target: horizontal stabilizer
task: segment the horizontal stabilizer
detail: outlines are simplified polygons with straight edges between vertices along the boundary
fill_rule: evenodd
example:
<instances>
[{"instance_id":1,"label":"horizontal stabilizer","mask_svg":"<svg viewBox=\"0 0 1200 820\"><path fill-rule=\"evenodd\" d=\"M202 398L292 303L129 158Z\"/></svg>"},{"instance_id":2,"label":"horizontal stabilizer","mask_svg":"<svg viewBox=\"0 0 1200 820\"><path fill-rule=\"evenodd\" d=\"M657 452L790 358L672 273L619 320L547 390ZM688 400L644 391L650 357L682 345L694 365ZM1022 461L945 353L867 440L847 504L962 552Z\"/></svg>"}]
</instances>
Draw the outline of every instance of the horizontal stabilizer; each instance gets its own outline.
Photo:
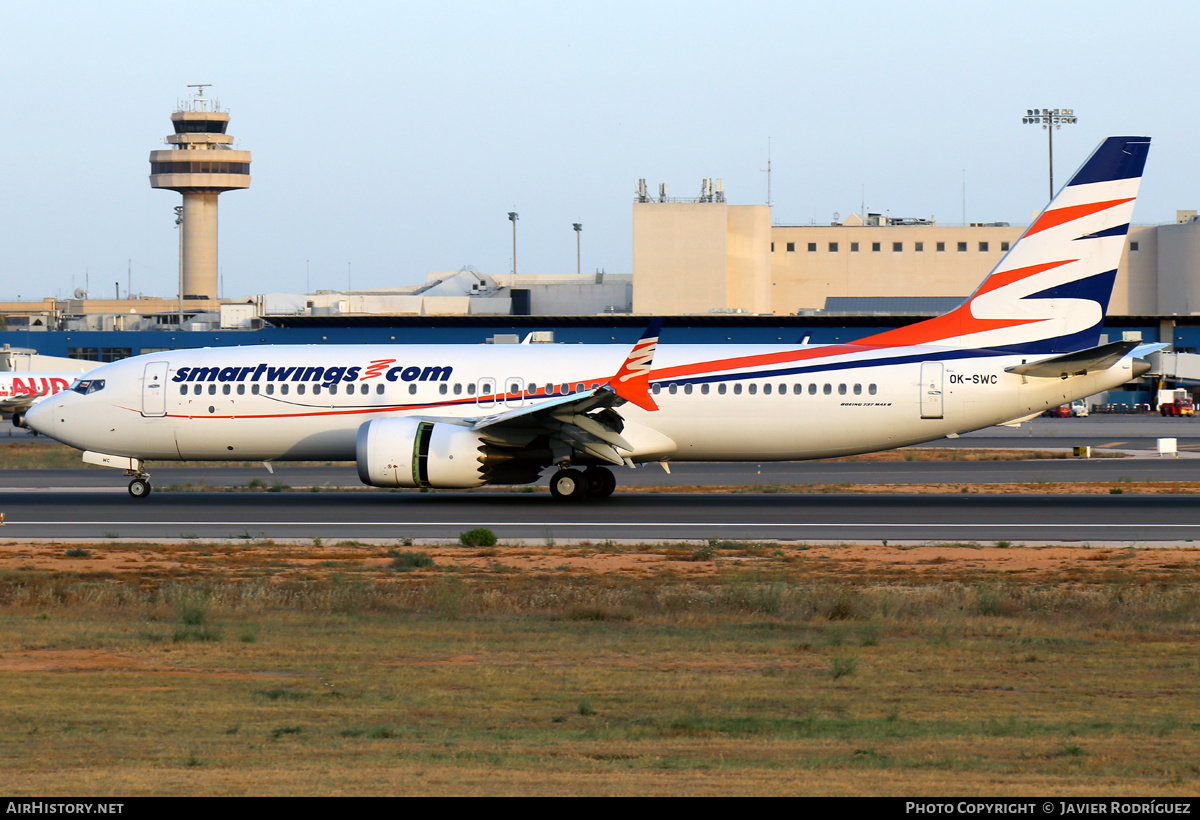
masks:
<instances>
[{"instance_id":1,"label":"horizontal stabilizer","mask_svg":"<svg viewBox=\"0 0 1200 820\"><path fill-rule=\"evenodd\" d=\"M1136 341L1119 341L1039 361L1006 368L1006 372L1037 378L1061 378L1109 369L1141 344Z\"/></svg>"}]
</instances>

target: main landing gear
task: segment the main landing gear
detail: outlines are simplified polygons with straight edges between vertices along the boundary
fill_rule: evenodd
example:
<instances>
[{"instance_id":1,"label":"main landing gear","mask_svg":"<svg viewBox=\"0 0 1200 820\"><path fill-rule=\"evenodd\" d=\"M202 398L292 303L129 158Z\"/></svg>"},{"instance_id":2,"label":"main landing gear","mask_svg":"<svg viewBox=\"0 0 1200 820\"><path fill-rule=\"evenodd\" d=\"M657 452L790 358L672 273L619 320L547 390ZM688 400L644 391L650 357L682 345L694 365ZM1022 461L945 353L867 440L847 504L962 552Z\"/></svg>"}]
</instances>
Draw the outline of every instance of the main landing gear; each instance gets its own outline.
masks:
<instances>
[{"instance_id":1,"label":"main landing gear","mask_svg":"<svg viewBox=\"0 0 1200 820\"><path fill-rule=\"evenodd\" d=\"M556 500L575 501L608 498L616 488L616 478L608 468L594 466L581 471L573 469L561 469L552 476L549 487L552 495Z\"/></svg>"}]
</instances>

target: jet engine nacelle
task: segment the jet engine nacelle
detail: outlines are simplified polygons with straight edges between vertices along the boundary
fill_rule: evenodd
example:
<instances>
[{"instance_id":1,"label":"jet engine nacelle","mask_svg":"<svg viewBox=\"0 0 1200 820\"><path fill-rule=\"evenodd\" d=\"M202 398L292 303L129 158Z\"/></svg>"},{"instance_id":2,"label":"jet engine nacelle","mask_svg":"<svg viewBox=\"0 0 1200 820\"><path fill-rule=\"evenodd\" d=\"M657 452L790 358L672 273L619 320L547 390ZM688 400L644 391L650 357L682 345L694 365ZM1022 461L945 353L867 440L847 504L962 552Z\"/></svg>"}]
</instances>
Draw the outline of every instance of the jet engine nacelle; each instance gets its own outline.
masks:
<instances>
[{"instance_id":1,"label":"jet engine nacelle","mask_svg":"<svg viewBox=\"0 0 1200 820\"><path fill-rule=\"evenodd\" d=\"M356 455L358 474L363 484L379 487L473 488L487 483L484 473L485 444L479 434L467 428L445 423L425 421L417 418L391 418L372 420L361 425L357 434Z\"/></svg>"}]
</instances>

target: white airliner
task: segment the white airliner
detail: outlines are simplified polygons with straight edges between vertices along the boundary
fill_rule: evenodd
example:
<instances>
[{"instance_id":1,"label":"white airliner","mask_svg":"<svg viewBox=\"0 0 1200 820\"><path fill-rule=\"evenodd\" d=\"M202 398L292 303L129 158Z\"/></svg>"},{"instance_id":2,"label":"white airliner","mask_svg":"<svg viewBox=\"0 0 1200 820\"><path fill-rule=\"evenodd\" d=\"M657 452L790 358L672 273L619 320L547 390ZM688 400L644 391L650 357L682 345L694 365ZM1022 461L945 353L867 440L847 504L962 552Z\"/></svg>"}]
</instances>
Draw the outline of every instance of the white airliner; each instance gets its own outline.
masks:
<instances>
[{"instance_id":1,"label":"white airliner","mask_svg":"<svg viewBox=\"0 0 1200 820\"><path fill-rule=\"evenodd\" d=\"M1012 422L1128 382L1147 369L1135 342L1098 343L1149 146L1148 137L1111 137L1101 144L965 303L948 314L846 344L783 346L658 345L658 319L632 349L617 345L426 346L408 345L260 346L154 353L106 365L27 413L30 427L84 451L85 462L123 468L134 498L150 494L146 460L356 460L361 481L370 486L456 488L535 482L546 467L557 467L549 486L556 499L606 498L617 484L609 467L653 462L815 459L889 449Z\"/></svg>"}]
</instances>

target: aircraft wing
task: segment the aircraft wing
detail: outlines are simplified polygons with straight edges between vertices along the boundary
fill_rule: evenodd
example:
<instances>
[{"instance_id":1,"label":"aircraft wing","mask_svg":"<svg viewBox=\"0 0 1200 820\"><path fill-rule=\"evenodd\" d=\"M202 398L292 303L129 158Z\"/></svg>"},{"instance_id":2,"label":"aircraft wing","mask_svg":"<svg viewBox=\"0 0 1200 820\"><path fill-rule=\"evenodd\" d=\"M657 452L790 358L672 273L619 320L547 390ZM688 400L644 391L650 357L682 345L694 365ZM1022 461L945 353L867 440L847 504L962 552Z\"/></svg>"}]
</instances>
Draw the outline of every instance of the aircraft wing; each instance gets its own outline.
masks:
<instances>
[{"instance_id":1,"label":"aircraft wing","mask_svg":"<svg viewBox=\"0 0 1200 820\"><path fill-rule=\"evenodd\" d=\"M0 411L7 412L11 412L15 410L23 409L31 405L37 397L31 396L0 396Z\"/></svg>"},{"instance_id":2,"label":"aircraft wing","mask_svg":"<svg viewBox=\"0 0 1200 820\"><path fill-rule=\"evenodd\" d=\"M1109 369L1141 344L1137 341L1119 341L1043 360L1005 368L1006 372L1037 378L1065 378L1071 375L1079 375Z\"/></svg>"},{"instance_id":3,"label":"aircraft wing","mask_svg":"<svg viewBox=\"0 0 1200 820\"><path fill-rule=\"evenodd\" d=\"M483 432L498 445L516 448L525 447L544 437L555 460L569 456L572 451L585 453L595 458L619 466L633 463L621 451L632 454L636 448L622 435L626 420L614 409L629 402L650 411L659 409L650 392L649 376L663 320L657 317L651 321L639 341L632 347L623 364L608 382L586 390L486 416L466 419L438 418L428 420L456 424Z\"/></svg>"},{"instance_id":4,"label":"aircraft wing","mask_svg":"<svg viewBox=\"0 0 1200 820\"><path fill-rule=\"evenodd\" d=\"M622 435L624 420L614 408L626 403L626 399L619 396L606 384L598 387L524 407L514 408L492 415L475 418L430 417L430 421L455 424L486 432L499 442L521 447L542 435L614 465L625 465L625 458L619 451L632 452L634 448Z\"/></svg>"}]
</instances>

